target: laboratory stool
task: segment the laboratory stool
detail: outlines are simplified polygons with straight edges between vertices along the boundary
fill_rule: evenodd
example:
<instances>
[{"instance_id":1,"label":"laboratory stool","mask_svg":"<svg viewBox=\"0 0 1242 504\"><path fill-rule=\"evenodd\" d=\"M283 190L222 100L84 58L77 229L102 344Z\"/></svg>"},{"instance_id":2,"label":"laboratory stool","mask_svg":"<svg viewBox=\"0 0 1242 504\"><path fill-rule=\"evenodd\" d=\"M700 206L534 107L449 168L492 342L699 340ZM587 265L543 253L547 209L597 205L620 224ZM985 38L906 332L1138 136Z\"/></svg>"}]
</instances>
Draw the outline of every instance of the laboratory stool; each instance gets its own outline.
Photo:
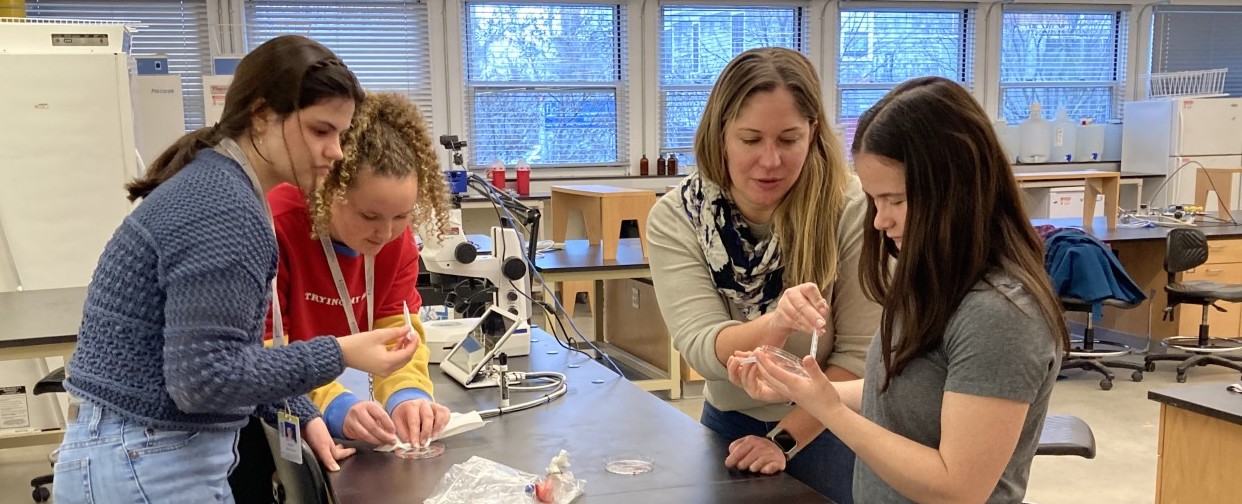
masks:
<instances>
[{"instance_id":1,"label":"laboratory stool","mask_svg":"<svg viewBox=\"0 0 1242 504\"><path fill-rule=\"evenodd\" d=\"M1073 341L1067 355L1062 361L1060 370L1081 369L1098 372L1103 376L1099 384L1101 389L1108 390L1112 388L1115 375L1109 368L1122 368L1132 370L1131 379L1135 382L1142 382L1145 365L1113 359L1132 353L1132 349L1128 346L1120 343L1096 339L1092 313L1093 305L1082 300L1068 297L1061 297L1060 302L1065 312L1087 312L1087 321L1082 341ZM1126 309L1138 306L1113 298L1102 300L1103 305Z\"/></svg>"},{"instance_id":2,"label":"laboratory stool","mask_svg":"<svg viewBox=\"0 0 1242 504\"><path fill-rule=\"evenodd\" d=\"M1076 456L1091 459L1095 458L1096 448L1093 432L1087 423L1080 418L1072 415L1048 414L1042 429L1035 455Z\"/></svg>"},{"instance_id":3,"label":"laboratory stool","mask_svg":"<svg viewBox=\"0 0 1242 504\"><path fill-rule=\"evenodd\" d=\"M574 314L577 294L586 292L588 304L594 310L595 304L595 282L591 280L578 280L576 281L566 281L560 282L560 291L559 296L566 316L572 318Z\"/></svg>"},{"instance_id":4,"label":"laboratory stool","mask_svg":"<svg viewBox=\"0 0 1242 504\"><path fill-rule=\"evenodd\" d=\"M65 393L63 382L66 375L64 366L51 372L46 376L38 381L33 389L33 394L38 395L49 393ZM31 479L30 483L33 488L32 493L32 499L38 503L50 501L51 494L47 486L53 483L53 474L48 474ZM49 456L49 462L54 466L54 457Z\"/></svg>"},{"instance_id":5,"label":"laboratory stool","mask_svg":"<svg viewBox=\"0 0 1242 504\"><path fill-rule=\"evenodd\" d=\"M1208 309L1213 308L1224 311L1216 302L1242 303L1242 284L1222 283L1204 280L1177 279L1176 275L1198 267L1207 262L1209 250L1206 235L1200 230L1193 228L1177 228L1170 230L1166 240L1165 269L1168 278L1165 288L1168 300L1164 313L1165 320L1171 320L1174 308L1180 304L1191 304L1203 307L1197 336L1177 336L1164 339L1161 345L1167 349L1178 349L1185 353L1148 354L1145 358L1146 371L1154 371L1157 361L1181 361L1176 370L1176 380L1180 383L1186 382L1186 373L1191 367L1211 365L1224 367L1242 372L1242 356L1225 354L1242 352L1242 340L1211 337L1208 322Z\"/></svg>"},{"instance_id":6,"label":"laboratory stool","mask_svg":"<svg viewBox=\"0 0 1242 504\"><path fill-rule=\"evenodd\" d=\"M647 217L656 200L655 191L623 188L600 185L568 185L551 187L553 242L564 243L567 234L568 218L571 212L578 212L582 214L588 241L593 244L602 243L603 259L616 259L622 224L626 220L637 220L643 257L647 257L646 231Z\"/></svg>"}]
</instances>

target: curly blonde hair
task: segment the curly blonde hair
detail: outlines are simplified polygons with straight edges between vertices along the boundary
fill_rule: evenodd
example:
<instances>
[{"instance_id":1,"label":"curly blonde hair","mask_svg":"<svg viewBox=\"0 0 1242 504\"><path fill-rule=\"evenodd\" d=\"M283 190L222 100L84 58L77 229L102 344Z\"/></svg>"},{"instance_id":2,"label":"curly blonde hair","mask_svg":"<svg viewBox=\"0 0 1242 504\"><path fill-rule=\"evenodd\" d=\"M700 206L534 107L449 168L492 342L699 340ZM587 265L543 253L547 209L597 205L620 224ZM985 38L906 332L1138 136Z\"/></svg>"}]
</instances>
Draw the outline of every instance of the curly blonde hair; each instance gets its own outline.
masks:
<instances>
[{"instance_id":1,"label":"curly blonde hair","mask_svg":"<svg viewBox=\"0 0 1242 504\"><path fill-rule=\"evenodd\" d=\"M346 192L354 186L361 170L367 169L377 175L401 179L412 175L418 178L417 202L410 216L411 224L433 221L439 237L448 232L449 200L445 178L439 167L430 129L417 106L399 93L368 93L356 112L352 126L342 137L343 159L335 163L327 175L321 187L313 192L308 199L314 234L318 236L327 232L334 202L343 201Z\"/></svg>"}]
</instances>

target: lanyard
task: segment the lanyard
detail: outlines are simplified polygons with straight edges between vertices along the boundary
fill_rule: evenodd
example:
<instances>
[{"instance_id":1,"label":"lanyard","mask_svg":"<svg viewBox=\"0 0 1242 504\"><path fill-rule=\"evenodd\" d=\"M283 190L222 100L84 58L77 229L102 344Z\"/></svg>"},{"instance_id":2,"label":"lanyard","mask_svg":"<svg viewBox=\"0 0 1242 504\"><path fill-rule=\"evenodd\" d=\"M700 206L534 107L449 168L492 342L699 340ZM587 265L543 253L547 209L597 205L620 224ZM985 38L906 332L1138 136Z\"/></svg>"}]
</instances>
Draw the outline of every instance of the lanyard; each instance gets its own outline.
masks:
<instances>
[{"instance_id":1,"label":"lanyard","mask_svg":"<svg viewBox=\"0 0 1242 504\"><path fill-rule=\"evenodd\" d=\"M360 332L353 309L353 305L334 249L329 239L325 234L320 234L320 241L337 289L339 298L352 334L356 334ZM364 265L366 289L367 315L367 330L373 329L374 317L374 256L364 254ZM374 399L373 375L367 373L369 398Z\"/></svg>"},{"instance_id":2,"label":"lanyard","mask_svg":"<svg viewBox=\"0 0 1242 504\"><path fill-rule=\"evenodd\" d=\"M336 253L329 239L326 235L321 234L320 241L333 277L334 282L352 334L361 332L354 313L353 306ZM367 311L367 330L373 329L374 315L374 255L364 255Z\"/></svg>"},{"instance_id":3,"label":"lanyard","mask_svg":"<svg viewBox=\"0 0 1242 504\"><path fill-rule=\"evenodd\" d=\"M249 178L253 189L262 204L266 219L273 232L273 237L275 241L275 228L269 203L255 172L243 150L233 139L225 137L214 149L214 150L232 159L238 163ZM283 330L283 324L275 275L271 282L272 297L271 301L273 340L273 345L277 347L284 346L286 342Z\"/></svg>"}]
</instances>

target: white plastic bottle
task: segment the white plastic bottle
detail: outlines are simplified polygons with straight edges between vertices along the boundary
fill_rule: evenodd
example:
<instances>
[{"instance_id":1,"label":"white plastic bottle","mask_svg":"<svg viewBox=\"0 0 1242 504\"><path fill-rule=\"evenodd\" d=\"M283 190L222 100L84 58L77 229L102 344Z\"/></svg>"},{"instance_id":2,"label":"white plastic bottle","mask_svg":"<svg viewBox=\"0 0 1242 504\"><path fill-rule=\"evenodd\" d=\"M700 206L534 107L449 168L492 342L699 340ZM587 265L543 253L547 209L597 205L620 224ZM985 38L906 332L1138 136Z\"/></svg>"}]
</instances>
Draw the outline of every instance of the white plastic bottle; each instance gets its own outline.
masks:
<instances>
[{"instance_id":1,"label":"white plastic bottle","mask_svg":"<svg viewBox=\"0 0 1242 504\"><path fill-rule=\"evenodd\" d=\"M1030 106L1030 116L1020 124L1021 140L1021 149L1017 160L1021 163L1043 163L1049 161L1052 131L1051 124L1041 117L1041 105L1037 102L1032 102Z\"/></svg>"},{"instance_id":2,"label":"white plastic bottle","mask_svg":"<svg viewBox=\"0 0 1242 504\"><path fill-rule=\"evenodd\" d=\"M1063 106L1058 108L1056 117L1052 124L1053 131L1049 162L1073 162L1076 146L1077 123L1068 118L1066 110Z\"/></svg>"},{"instance_id":3,"label":"white plastic bottle","mask_svg":"<svg viewBox=\"0 0 1242 504\"><path fill-rule=\"evenodd\" d=\"M1088 118L1081 120L1077 135L1074 162L1094 162L1102 160L1104 151L1105 133L1105 126L1101 124L1094 124L1093 120Z\"/></svg>"},{"instance_id":4,"label":"white plastic bottle","mask_svg":"<svg viewBox=\"0 0 1242 504\"><path fill-rule=\"evenodd\" d=\"M993 121L993 128L1005 152L1007 160L1011 163L1015 162L1021 149L1021 135L1018 127L1008 125L1007 121L1002 118Z\"/></svg>"}]
</instances>

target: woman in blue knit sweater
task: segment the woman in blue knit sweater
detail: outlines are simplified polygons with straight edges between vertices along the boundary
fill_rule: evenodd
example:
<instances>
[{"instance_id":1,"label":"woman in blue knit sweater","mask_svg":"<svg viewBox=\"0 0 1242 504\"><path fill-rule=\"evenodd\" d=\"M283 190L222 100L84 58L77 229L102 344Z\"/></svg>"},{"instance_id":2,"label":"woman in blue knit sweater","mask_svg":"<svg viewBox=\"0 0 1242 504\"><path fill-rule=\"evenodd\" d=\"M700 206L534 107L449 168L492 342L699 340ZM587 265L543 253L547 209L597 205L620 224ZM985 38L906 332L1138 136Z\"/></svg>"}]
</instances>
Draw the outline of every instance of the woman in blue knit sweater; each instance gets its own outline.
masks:
<instances>
[{"instance_id":1,"label":"woman in blue knit sweater","mask_svg":"<svg viewBox=\"0 0 1242 504\"><path fill-rule=\"evenodd\" d=\"M277 266L277 249L264 193L283 181L309 192L341 155L339 135L350 126L355 106L364 96L355 76L327 48L301 36L281 36L258 47L241 61L229 90L221 122L183 136L154 161L147 174L127 187L130 199L143 201L116 231L103 252L89 288L77 349L67 367L71 405L66 434L55 467L54 502L233 502L226 478L236 463L237 434L253 411L269 418L282 409L299 418L306 439L321 460L332 461L333 442L315 407L304 394L338 376L348 366L384 376L406 364L416 348L403 328L384 329L340 338L329 336L266 349L261 344Z\"/></svg>"}]
</instances>

